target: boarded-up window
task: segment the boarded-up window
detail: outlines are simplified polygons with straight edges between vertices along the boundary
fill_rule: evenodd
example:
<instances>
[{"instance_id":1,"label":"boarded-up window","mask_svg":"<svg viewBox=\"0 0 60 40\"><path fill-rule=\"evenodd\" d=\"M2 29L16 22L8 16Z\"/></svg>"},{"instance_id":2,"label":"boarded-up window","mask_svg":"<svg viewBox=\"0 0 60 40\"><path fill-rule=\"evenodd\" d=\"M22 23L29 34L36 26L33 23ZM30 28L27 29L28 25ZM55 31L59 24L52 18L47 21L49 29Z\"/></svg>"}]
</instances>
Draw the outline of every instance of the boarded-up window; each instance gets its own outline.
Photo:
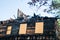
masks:
<instances>
[{"instance_id":1,"label":"boarded-up window","mask_svg":"<svg viewBox=\"0 0 60 40\"><path fill-rule=\"evenodd\" d=\"M43 22L37 22L36 25L35 29L35 33L43 33Z\"/></svg>"},{"instance_id":2,"label":"boarded-up window","mask_svg":"<svg viewBox=\"0 0 60 40\"><path fill-rule=\"evenodd\" d=\"M19 34L26 34L27 24L20 24Z\"/></svg>"},{"instance_id":3,"label":"boarded-up window","mask_svg":"<svg viewBox=\"0 0 60 40\"><path fill-rule=\"evenodd\" d=\"M7 29L6 35L7 33L7 35L11 34L11 32L12 26L8 26Z\"/></svg>"}]
</instances>

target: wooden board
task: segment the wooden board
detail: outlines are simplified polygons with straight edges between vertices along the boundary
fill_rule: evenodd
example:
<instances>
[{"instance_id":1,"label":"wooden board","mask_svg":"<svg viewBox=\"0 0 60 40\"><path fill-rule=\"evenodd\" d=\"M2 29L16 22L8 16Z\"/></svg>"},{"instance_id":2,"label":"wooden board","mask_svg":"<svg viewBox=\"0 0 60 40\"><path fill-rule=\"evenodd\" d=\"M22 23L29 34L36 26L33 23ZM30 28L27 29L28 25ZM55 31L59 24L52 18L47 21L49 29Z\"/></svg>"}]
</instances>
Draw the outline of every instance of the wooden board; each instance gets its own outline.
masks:
<instances>
[{"instance_id":1,"label":"wooden board","mask_svg":"<svg viewBox=\"0 0 60 40\"><path fill-rule=\"evenodd\" d=\"M43 22L37 22L35 28L35 33L43 33Z\"/></svg>"},{"instance_id":2,"label":"wooden board","mask_svg":"<svg viewBox=\"0 0 60 40\"><path fill-rule=\"evenodd\" d=\"M26 34L27 26L27 24L20 24L19 33L20 34Z\"/></svg>"},{"instance_id":3,"label":"wooden board","mask_svg":"<svg viewBox=\"0 0 60 40\"><path fill-rule=\"evenodd\" d=\"M6 35L7 33L7 35L11 34L11 32L12 26L8 26L7 29Z\"/></svg>"}]
</instances>

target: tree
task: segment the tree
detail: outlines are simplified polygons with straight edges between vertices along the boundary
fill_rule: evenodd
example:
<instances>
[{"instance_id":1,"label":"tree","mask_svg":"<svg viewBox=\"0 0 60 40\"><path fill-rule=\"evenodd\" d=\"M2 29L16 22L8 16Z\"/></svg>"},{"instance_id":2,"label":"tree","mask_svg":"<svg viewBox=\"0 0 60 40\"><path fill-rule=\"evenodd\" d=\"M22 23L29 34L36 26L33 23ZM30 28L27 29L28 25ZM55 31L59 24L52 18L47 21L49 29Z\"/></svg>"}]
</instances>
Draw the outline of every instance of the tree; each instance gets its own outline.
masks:
<instances>
[{"instance_id":1,"label":"tree","mask_svg":"<svg viewBox=\"0 0 60 40\"><path fill-rule=\"evenodd\" d=\"M55 10L59 10L56 12L59 16L57 17L60 18L60 0L54 0L52 1L52 5L54 9ZM56 20L58 21L58 27L60 27L60 19Z\"/></svg>"},{"instance_id":2,"label":"tree","mask_svg":"<svg viewBox=\"0 0 60 40\"><path fill-rule=\"evenodd\" d=\"M52 2L54 3L52 4L55 9L56 7L56 9L60 7L60 0L53 0Z\"/></svg>"},{"instance_id":3,"label":"tree","mask_svg":"<svg viewBox=\"0 0 60 40\"><path fill-rule=\"evenodd\" d=\"M42 6L46 4L49 4L47 3L48 0L31 0L32 2L28 2L28 4L33 6L38 6L37 9L39 9ZM37 4L37 3L39 3ZM38 5L39 5L39 6Z\"/></svg>"},{"instance_id":4,"label":"tree","mask_svg":"<svg viewBox=\"0 0 60 40\"><path fill-rule=\"evenodd\" d=\"M37 7L37 10L35 11L38 11L40 7L41 8L43 6L48 6L49 8L48 9L44 9L43 12L46 12L52 14L58 14L54 16L58 16L60 13L60 3L58 2L56 1L58 0L30 0L32 1L27 3L31 6L33 6ZM50 3L49 4L49 2L50 2Z\"/></svg>"}]
</instances>

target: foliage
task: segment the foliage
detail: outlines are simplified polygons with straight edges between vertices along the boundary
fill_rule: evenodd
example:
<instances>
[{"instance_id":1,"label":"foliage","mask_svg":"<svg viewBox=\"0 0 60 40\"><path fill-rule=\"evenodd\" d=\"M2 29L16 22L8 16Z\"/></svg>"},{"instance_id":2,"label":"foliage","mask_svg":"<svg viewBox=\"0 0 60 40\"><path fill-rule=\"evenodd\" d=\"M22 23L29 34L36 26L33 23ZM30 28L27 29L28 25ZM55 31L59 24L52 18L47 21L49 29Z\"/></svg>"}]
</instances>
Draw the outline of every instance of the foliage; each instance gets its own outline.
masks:
<instances>
[{"instance_id":1,"label":"foliage","mask_svg":"<svg viewBox=\"0 0 60 40\"><path fill-rule=\"evenodd\" d=\"M27 3L30 5L38 7L37 8L37 10L40 10L38 9L44 5L45 6L49 6L50 10L52 9L51 4L48 3L49 0L30 0L32 1ZM47 12L49 11L46 11L48 9L44 9L44 13L45 11Z\"/></svg>"},{"instance_id":2,"label":"foliage","mask_svg":"<svg viewBox=\"0 0 60 40\"><path fill-rule=\"evenodd\" d=\"M46 16L49 15L52 17L56 17L57 15L56 14L57 12L53 6L52 2L53 4L53 1L51 0L31 0L31 2L28 2L29 5L33 7L33 6L37 8L36 11L37 12L39 13L40 12L38 12L41 8L43 13L44 13L44 17L46 13L48 14L45 16L49 17L50 16ZM43 6L44 8L45 9L42 8ZM40 13L41 14L41 11Z\"/></svg>"},{"instance_id":3,"label":"foliage","mask_svg":"<svg viewBox=\"0 0 60 40\"><path fill-rule=\"evenodd\" d=\"M56 20L58 21L58 25L60 28L60 19Z\"/></svg>"},{"instance_id":4,"label":"foliage","mask_svg":"<svg viewBox=\"0 0 60 40\"><path fill-rule=\"evenodd\" d=\"M33 6L37 7L37 11L38 11L40 7L45 6L49 6L49 8L48 9L44 9L43 12L51 13L54 14L54 13L60 15L60 0L30 0L32 1L27 3L31 6ZM50 3L49 4L49 2L50 2Z\"/></svg>"},{"instance_id":5,"label":"foliage","mask_svg":"<svg viewBox=\"0 0 60 40\"><path fill-rule=\"evenodd\" d=\"M60 0L53 0L53 5L54 9L59 10L59 11L57 11L58 16L59 14L59 18L60 18ZM60 19L57 20L58 21L58 25L60 28Z\"/></svg>"}]
</instances>

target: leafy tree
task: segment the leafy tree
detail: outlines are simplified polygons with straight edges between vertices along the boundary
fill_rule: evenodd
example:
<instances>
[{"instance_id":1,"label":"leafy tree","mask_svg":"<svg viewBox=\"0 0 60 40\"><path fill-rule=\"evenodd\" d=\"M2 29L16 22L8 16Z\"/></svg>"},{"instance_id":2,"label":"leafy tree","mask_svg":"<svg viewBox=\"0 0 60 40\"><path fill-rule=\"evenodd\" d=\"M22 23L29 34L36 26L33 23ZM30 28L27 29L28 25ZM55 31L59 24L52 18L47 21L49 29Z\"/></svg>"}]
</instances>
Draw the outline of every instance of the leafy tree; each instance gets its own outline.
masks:
<instances>
[{"instance_id":1,"label":"leafy tree","mask_svg":"<svg viewBox=\"0 0 60 40\"><path fill-rule=\"evenodd\" d=\"M60 18L60 0L53 0L53 5L51 5L55 8L53 9L59 10L59 11L57 11L58 16L59 14L59 18ZM57 20L58 21L58 25L60 28L60 19Z\"/></svg>"},{"instance_id":2,"label":"leafy tree","mask_svg":"<svg viewBox=\"0 0 60 40\"><path fill-rule=\"evenodd\" d=\"M37 7L37 10L35 11L38 11L40 7L41 8L43 6L49 6L49 8L48 9L44 9L43 12L45 12L53 14L58 14L56 15L60 16L60 4L59 0L30 0L32 1L27 3L31 6L33 6ZM49 4L49 2L50 2L50 3Z\"/></svg>"},{"instance_id":3,"label":"leafy tree","mask_svg":"<svg viewBox=\"0 0 60 40\"><path fill-rule=\"evenodd\" d=\"M60 28L60 19L56 20L58 21L58 25Z\"/></svg>"},{"instance_id":4,"label":"leafy tree","mask_svg":"<svg viewBox=\"0 0 60 40\"><path fill-rule=\"evenodd\" d=\"M37 10L35 11L38 11L40 7L41 8L43 6L49 6L49 8L48 9L44 9L43 12L45 12L53 14L57 14L59 18L60 16L60 0L30 0L32 1L27 3L31 6L33 6L37 7ZM50 2L50 3L49 4L49 2Z\"/></svg>"},{"instance_id":5,"label":"leafy tree","mask_svg":"<svg viewBox=\"0 0 60 40\"><path fill-rule=\"evenodd\" d=\"M54 9L54 10L58 10L57 13L59 16L60 18L60 0L54 0L52 1L52 5Z\"/></svg>"},{"instance_id":6,"label":"leafy tree","mask_svg":"<svg viewBox=\"0 0 60 40\"><path fill-rule=\"evenodd\" d=\"M51 4L50 5L48 4L48 0L31 0L31 2L28 2L29 5L36 6L38 11L40 7L44 5L44 6L51 6ZM44 11L48 9L44 9ZM51 7L49 7L51 9ZM37 6L38 6L38 7Z\"/></svg>"}]
</instances>

